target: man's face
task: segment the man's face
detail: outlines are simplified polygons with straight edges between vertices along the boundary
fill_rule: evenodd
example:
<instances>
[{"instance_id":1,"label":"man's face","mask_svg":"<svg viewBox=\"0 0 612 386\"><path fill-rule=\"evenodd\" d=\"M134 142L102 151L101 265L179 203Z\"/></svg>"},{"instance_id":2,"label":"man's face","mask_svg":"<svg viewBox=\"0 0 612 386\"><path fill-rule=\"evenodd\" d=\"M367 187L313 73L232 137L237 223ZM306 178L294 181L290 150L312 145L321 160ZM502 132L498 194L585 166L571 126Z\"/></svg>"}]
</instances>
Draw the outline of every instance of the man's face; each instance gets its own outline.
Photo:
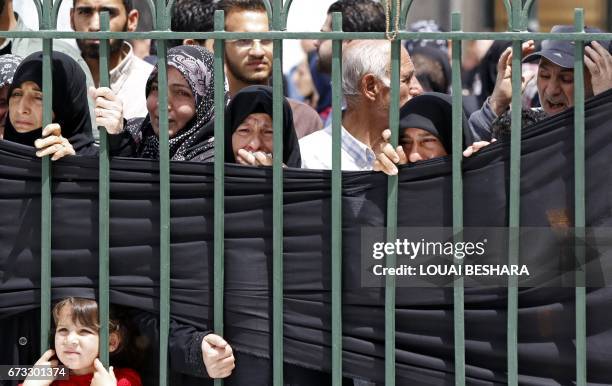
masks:
<instances>
[{"instance_id":1,"label":"man's face","mask_svg":"<svg viewBox=\"0 0 612 386\"><path fill-rule=\"evenodd\" d=\"M537 87L541 105L545 112L549 115L554 115L574 106L574 70L562 67L542 57L539 64L537 78ZM585 72L585 97L589 97L593 95L592 86L590 80L590 74L587 69Z\"/></svg>"},{"instance_id":2,"label":"man's face","mask_svg":"<svg viewBox=\"0 0 612 386\"><path fill-rule=\"evenodd\" d=\"M70 12L71 26L74 31L81 32L96 32L100 30L100 13L103 11L108 11L110 20L110 31L114 32L135 31L138 20L138 10L132 10L128 14L122 0L75 0L74 5ZM77 44L81 51L83 57L95 59L99 58L99 40L85 39L77 39ZM117 39L110 39L110 48L112 53L120 51L123 40Z\"/></svg>"},{"instance_id":3,"label":"man's face","mask_svg":"<svg viewBox=\"0 0 612 386\"><path fill-rule=\"evenodd\" d=\"M399 141L410 163L445 156L447 155L445 148L436 136L425 130L418 128L405 128L401 134Z\"/></svg>"},{"instance_id":4,"label":"man's face","mask_svg":"<svg viewBox=\"0 0 612 386\"><path fill-rule=\"evenodd\" d=\"M327 39L323 40L316 40L315 45L315 49L317 50L318 58L318 68L320 72L325 73L331 73L332 46L332 40ZM330 14L328 14L324 23L321 29L321 32L328 32L332 31L332 18Z\"/></svg>"},{"instance_id":5,"label":"man's face","mask_svg":"<svg viewBox=\"0 0 612 386\"><path fill-rule=\"evenodd\" d=\"M416 77L414 66L405 48L402 47L401 52L399 94L399 105L402 106L408 101L414 97L423 93L423 89ZM382 87L382 100L383 106L388 112L391 96L391 87Z\"/></svg>"},{"instance_id":6,"label":"man's face","mask_svg":"<svg viewBox=\"0 0 612 386\"><path fill-rule=\"evenodd\" d=\"M266 84L271 74L272 66L272 53L273 45L271 40L267 39L262 40L256 39L240 39L227 41L225 47L225 57L227 69L229 73L242 82L249 84ZM238 11L231 12L226 16L225 25L226 31L231 32L264 32L268 31L268 18L266 12L258 11Z\"/></svg>"}]
</instances>

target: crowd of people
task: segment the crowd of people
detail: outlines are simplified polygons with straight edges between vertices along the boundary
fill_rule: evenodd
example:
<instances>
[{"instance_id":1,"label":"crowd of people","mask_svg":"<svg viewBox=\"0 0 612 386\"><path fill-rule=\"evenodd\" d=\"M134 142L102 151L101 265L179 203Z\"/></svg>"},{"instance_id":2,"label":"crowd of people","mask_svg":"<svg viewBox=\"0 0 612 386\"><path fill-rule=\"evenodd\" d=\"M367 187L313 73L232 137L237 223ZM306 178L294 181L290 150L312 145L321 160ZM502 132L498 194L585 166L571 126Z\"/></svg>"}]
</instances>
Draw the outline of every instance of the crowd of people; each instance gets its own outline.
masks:
<instances>
[{"instance_id":1,"label":"crowd of people","mask_svg":"<svg viewBox=\"0 0 612 386\"><path fill-rule=\"evenodd\" d=\"M223 151L225 162L253 166L272 166L273 154L272 90L271 86L273 40L244 38L225 40L225 111L214 111L214 59L211 40L170 40L166 58L155 58L155 51L140 59L128 40L110 39L110 87L99 87L99 40L77 39L78 50L59 41L53 44L52 67L52 99L52 123L43 126L42 43L40 39L0 38L0 136L6 141L37 148L36 155L56 160L69 156L98 154L98 127L105 127L112 156L160 159L160 123L158 60L167 60L167 107L170 159L180 161L213 162L215 151ZM399 99L399 147L390 145L389 115L391 94L390 45L386 40L342 41L342 84L341 169L348 171L381 171L390 175L399 173L399 165L450 156L452 147L449 44L444 40L413 40L401 45ZM283 96L283 165L294 168L332 169L331 83L331 40L321 40L304 43L306 58L285 80L284 88L291 97ZM483 54L482 61L464 76L463 156L469 156L496 140L503 140L508 132L512 90L512 52L509 42L496 42ZM54 349L43 354L36 364L54 364L59 360L72 371L73 382L52 384L141 385L140 375L128 368L105 369L97 359L98 343L97 305L93 300L69 298L55 305L53 316L55 326ZM524 42L521 53L525 66L535 67L537 73L523 78L523 127L567 110L574 106L574 43L564 40L544 40L539 46L532 41ZM253 385L270 385L269 361L232 352L231 343L209 331L200 331L173 321L170 337L172 361L196 379L228 377L228 384L240 384L241 379ZM226 32L266 32L270 27L265 5L259 0L177 0L173 8L172 31L212 31L214 10L224 10ZM131 0L72 0L71 25L76 32L98 32L100 12L109 11L111 31L135 31L140 17ZM342 12L343 31L385 31L385 11L379 2L373 0L338 0L330 6L321 31L331 31L331 12ZM612 88L612 47L609 41L595 41L585 44L585 96L589 98ZM291 385L329 384L329 375L288 365L284 379ZM1 0L0 27L6 30L27 30L20 17L12 9L12 0ZM120 323L111 321L110 353L122 352L129 341ZM224 114L225 149L215 148L214 115ZM436 23L420 22L409 27L414 31L436 31ZM555 26L551 32L572 32L573 26ZM372 385L368 380L350 379L345 384ZM140 325L155 323L141 315L132 318L148 320ZM24 385L41 384L26 379ZM595 28L587 28L586 32L601 32Z\"/></svg>"}]
</instances>

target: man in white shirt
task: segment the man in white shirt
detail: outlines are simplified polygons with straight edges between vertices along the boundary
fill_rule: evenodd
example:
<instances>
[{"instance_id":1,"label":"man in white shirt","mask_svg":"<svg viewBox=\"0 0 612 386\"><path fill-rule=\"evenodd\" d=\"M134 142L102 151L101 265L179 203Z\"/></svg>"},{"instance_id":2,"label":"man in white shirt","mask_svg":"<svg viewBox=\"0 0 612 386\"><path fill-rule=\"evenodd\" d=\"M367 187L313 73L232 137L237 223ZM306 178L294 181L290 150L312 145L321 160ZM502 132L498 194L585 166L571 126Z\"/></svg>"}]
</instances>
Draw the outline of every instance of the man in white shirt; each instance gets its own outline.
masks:
<instances>
[{"instance_id":1,"label":"man in white shirt","mask_svg":"<svg viewBox=\"0 0 612 386\"><path fill-rule=\"evenodd\" d=\"M372 170L378 151L377 147L384 143L382 132L388 128L389 108L391 96L390 79L390 43L386 41L370 40L372 41L358 41L348 45L343 53L342 72L343 79L342 90L347 105L342 120L341 151L341 169L349 171ZM332 127L328 126L322 130L309 135L300 140L300 148L303 168L314 169L332 169ZM402 47L400 63L400 79L399 102L401 106L413 97L421 94L423 90L415 76L414 67L406 50Z\"/></svg>"},{"instance_id":2,"label":"man in white shirt","mask_svg":"<svg viewBox=\"0 0 612 386\"><path fill-rule=\"evenodd\" d=\"M146 116L147 112L146 106L145 89L146 82L154 66L135 56L131 45L122 39L111 39L109 64L111 88L123 102L123 114L126 119ZM138 23L139 14L137 9L133 9L132 0L74 0L73 7L70 11L70 19L72 29L79 32L95 32L100 30L100 13L108 10L110 18L110 31L116 32L135 31ZM77 44L91 72L95 86L99 88L99 40L77 39Z\"/></svg>"}]
</instances>

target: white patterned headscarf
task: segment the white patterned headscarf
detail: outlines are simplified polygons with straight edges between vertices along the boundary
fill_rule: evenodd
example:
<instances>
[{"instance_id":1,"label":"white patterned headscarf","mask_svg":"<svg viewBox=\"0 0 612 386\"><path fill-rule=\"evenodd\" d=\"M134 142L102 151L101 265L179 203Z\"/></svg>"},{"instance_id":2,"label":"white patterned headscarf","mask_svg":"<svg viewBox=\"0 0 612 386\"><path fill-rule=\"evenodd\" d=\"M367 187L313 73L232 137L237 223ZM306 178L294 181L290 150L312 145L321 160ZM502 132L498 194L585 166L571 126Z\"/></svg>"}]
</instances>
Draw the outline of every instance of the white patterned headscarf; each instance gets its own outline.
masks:
<instances>
[{"instance_id":1,"label":"white patterned headscarf","mask_svg":"<svg viewBox=\"0 0 612 386\"><path fill-rule=\"evenodd\" d=\"M202 138L202 136L197 136L214 117L214 78L213 55L205 48L193 45L183 45L169 49L167 55L167 63L178 70L188 83L195 98L196 114L169 142L170 148L170 159L175 160L185 160L186 150L194 147L196 137ZM128 121L128 129L139 143L137 157L159 159L159 140L152 127L149 114L144 120ZM157 79L158 69L156 65L148 80L146 86L146 95L148 96L153 82ZM212 146L212 139L208 141L203 141L202 146Z\"/></svg>"},{"instance_id":2,"label":"white patterned headscarf","mask_svg":"<svg viewBox=\"0 0 612 386\"><path fill-rule=\"evenodd\" d=\"M3 87L12 84L13 78L16 70L22 60L22 58L18 56L10 54L6 54L4 55L0 55L0 87Z\"/></svg>"}]
</instances>

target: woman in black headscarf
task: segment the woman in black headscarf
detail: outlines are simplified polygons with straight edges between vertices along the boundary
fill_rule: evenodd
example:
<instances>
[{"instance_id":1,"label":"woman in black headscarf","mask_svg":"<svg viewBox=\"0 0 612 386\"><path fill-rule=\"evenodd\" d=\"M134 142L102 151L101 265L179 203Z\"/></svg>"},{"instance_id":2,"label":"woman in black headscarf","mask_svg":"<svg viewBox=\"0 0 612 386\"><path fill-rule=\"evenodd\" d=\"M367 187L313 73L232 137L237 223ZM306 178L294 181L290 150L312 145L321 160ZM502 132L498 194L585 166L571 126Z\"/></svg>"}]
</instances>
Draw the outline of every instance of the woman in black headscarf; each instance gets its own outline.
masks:
<instances>
[{"instance_id":1,"label":"woman in black headscarf","mask_svg":"<svg viewBox=\"0 0 612 386\"><path fill-rule=\"evenodd\" d=\"M225 146L225 161L239 163L247 165L271 165L273 152L272 109L273 102L272 93L272 88L267 86L249 86L237 93L231 101L226 110L225 133L226 137ZM290 167L301 167L301 160L297 135L294 128L292 111L287 100L283 96L283 163Z\"/></svg>"},{"instance_id":2,"label":"woman in black headscarf","mask_svg":"<svg viewBox=\"0 0 612 386\"><path fill-rule=\"evenodd\" d=\"M77 154L86 155L97 153L91 133L91 123L88 106L85 75L79 65L71 57L59 52L52 52L51 58L52 66L52 82L53 86L52 103L53 123L42 129L42 78L43 56L42 52L36 52L25 58L17 69L8 93L9 97L9 116L5 125L4 139L29 146L34 146L38 148L37 156L51 155L53 161L64 156Z\"/></svg>"},{"instance_id":3,"label":"woman in black headscarf","mask_svg":"<svg viewBox=\"0 0 612 386\"><path fill-rule=\"evenodd\" d=\"M268 86L256 85L247 87L238 92L230 102L225 111L225 141L224 158L226 163L237 163L245 165L262 166L272 166L273 142L272 107L273 103L272 88ZM283 163L289 167L301 167L301 159L297 135L294 128L292 111L287 100L283 96ZM190 159L202 161L212 161L214 150L210 149L204 152L200 152L189 150ZM208 131L212 133L214 127L211 121Z\"/></svg>"},{"instance_id":4,"label":"woman in black headscarf","mask_svg":"<svg viewBox=\"0 0 612 386\"><path fill-rule=\"evenodd\" d=\"M192 158L187 152L189 148L192 154L198 154L213 147L212 132L205 126L214 119L214 85L213 56L208 50L199 46L178 46L170 49L167 54L168 72L168 107L170 159L175 160L186 160ZM156 66L150 76L146 84L146 92L148 113L146 117L128 121L127 129L132 135L136 143L135 157L159 159L159 127L158 84L157 80L158 66Z\"/></svg>"},{"instance_id":5,"label":"woman in black headscarf","mask_svg":"<svg viewBox=\"0 0 612 386\"><path fill-rule=\"evenodd\" d=\"M382 171L390 175L398 174L396 164L412 163L445 156L452 154L452 97L446 94L431 92L414 97L401 107L399 114L399 146L395 149L387 142L391 135L390 130L383 131L383 140L379 148L373 170ZM468 121L465 113L462 109L462 136L463 143L472 143Z\"/></svg>"},{"instance_id":6,"label":"woman in black headscarf","mask_svg":"<svg viewBox=\"0 0 612 386\"><path fill-rule=\"evenodd\" d=\"M450 155L452 151L452 96L445 94L432 92L423 94L412 99L402 106L400 110L399 135L399 142L406 156L408 162L413 162ZM465 113L462 113L462 135L465 143L470 143L469 136L469 125Z\"/></svg>"}]
</instances>

